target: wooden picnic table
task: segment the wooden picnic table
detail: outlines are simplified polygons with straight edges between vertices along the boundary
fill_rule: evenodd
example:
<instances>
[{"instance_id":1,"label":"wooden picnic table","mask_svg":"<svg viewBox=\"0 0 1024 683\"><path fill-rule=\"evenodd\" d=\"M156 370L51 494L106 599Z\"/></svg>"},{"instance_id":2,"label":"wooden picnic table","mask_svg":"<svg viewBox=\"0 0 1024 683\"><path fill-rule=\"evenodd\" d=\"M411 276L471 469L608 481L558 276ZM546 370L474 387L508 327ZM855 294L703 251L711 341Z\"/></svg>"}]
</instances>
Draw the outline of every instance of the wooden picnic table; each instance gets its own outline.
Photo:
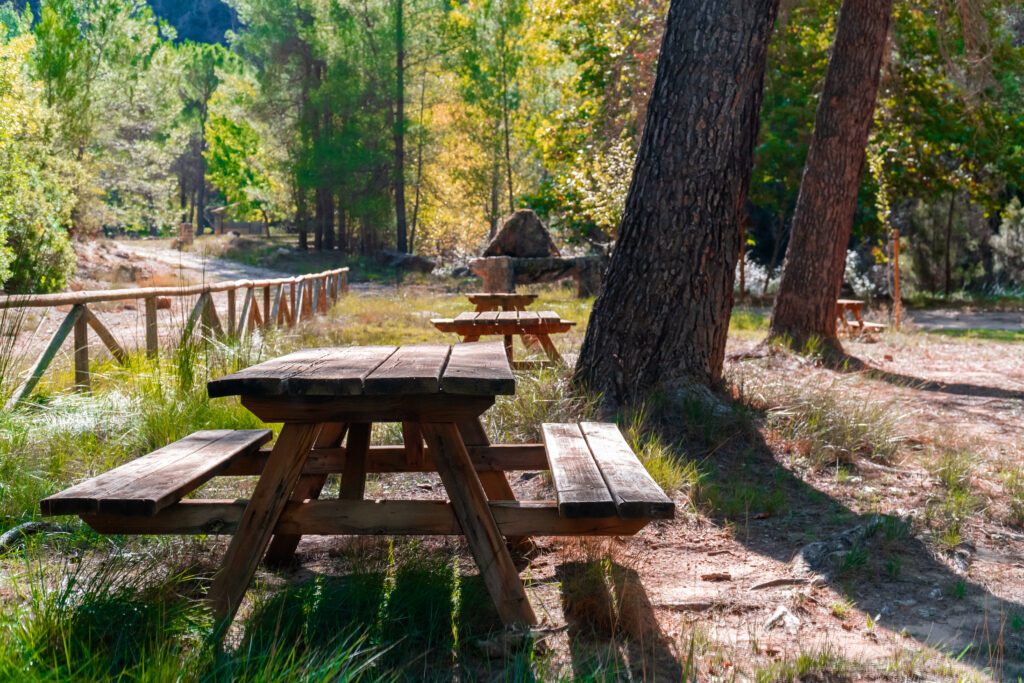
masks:
<instances>
[{"instance_id":1,"label":"wooden picnic table","mask_svg":"<svg viewBox=\"0 0 1024 683\"><path fill-rule=\"evenodd\" d=\"M466 298L476 306L476 312L494 311L498 310L509 311L516 311L525 310L536 300L538 295L534 294L502 293L468 293Z\"/></svg>"},{"instance_id":2,"label":"wooden picnic table","mask_svg":"<svg viewBox=\"0 0 1024 683\"><path fill-rule=\"evenodd\" d=\"M569 331L576 323L572 321L564 321L555 311L535 311L515 310L503 311L466 312L453 319L432 319L431 323L441 332L454 333L462 336L464 342L477 342L482 336L493 335L503 336L506 355L509 362L515 364L512 345L514 336L520 336L528 346L533 339L538 342L552 362L561 362L562 358L551 340L550 335Z\"/></svg>"},{"instance_id":3,"label":"wooden picnic table","mask_svg":"<svg viewBox=\"0 0 1024 683\"><path fill-rule=\"evenodd\" d=\"M236 611L261 559L278 564L291 560L302 534L463 534L501 619L508 625L535 624L536 618L505 542L536 536L630 535L653 520L672 518L675 506L648 474L613 423L542 424L544 443L491 445L479 418L500 396L514 393L515 381L500 342L450 345L434 344L308 349L262 363L207 383L210 398L239 395L241 403L264 422L284 424L272 449L259 449L273 437L269 429L203 430L41 500L42 515L77 515L97 532L111 534L234 534L207 597L217 619L230 620ZM363 500L368 472L438 472L449 500ZM558 501L517 501L504 471L550 469ZM259 476L249 500L185 498L215 476ZM370 446L374 422L402 423L403 445ZM341 473L339 499L319 499L330 473Z\"/></svg>"},{"instance_id":4,"label":"wooden picnic table","mask_svg":"<svg viewBox=\"0 0 1024 683\"><path fill-rule=\"evenodd\" d=\"M840 329L846 331L847 335L851 335L855 332L862 333L877 331L885 328L885 325L877 323L865 322L862 316L864 302L859 300L842 299L838 299L836 303L836 313ZM847 317L847 313L853 316L853 321Z\"/></svg>"}]
</instances>

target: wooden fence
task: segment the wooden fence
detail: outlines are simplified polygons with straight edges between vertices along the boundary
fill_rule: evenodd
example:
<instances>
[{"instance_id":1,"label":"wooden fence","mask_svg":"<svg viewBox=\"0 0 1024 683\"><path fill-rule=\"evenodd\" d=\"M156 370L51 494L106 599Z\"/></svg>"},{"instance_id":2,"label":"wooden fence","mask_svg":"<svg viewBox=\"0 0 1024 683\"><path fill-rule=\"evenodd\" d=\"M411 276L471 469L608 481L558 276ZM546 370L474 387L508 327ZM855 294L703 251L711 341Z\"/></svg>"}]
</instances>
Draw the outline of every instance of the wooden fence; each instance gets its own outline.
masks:
<instances>
[{"instance_id":1,"label":"wooden fence","mask_svg":"<svg viewBox=\"0 0 1024 683\"><path fill-rule=\"evenodd\" d=\"M95 312L88 308L88 304L143 299L145 304L145 330L147 355L154 358L159 352L158 322L158 300L199 296L182 329L181 342L188 341L199 323L206 333L213 336L243 336L254 329L277 325L292 326L319 313L325 313L348 288L348 267L298 277L252 281L244 280L178 287L159 287L33 295L13 295L0 298L0 308L42 308L71 305L69 311L30 370L26 379L15 391L5 406L6 411L29 395L69 335L73 330L75 386L79 390L88 390L90 385L88 329L92 328L118 363L125 364L129 355ZM226 291L227 304L223 319L215 307L212 294ZM237 306L239 290L244 290L240 313Z\"/></svg>"}]
</instances>

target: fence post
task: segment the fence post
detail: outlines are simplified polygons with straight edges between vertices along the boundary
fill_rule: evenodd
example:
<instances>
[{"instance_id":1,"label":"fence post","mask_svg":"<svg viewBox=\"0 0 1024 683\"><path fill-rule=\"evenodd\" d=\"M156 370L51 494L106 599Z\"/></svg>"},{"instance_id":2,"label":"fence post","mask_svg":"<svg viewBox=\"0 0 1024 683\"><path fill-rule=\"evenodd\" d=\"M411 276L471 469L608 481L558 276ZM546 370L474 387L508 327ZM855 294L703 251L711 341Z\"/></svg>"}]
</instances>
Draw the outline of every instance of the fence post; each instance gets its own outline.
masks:
<instances>
[{"instance_id":1,"label":"fence post","mask_svg":"<svg viewBox=\"0 0 1024 683\"><path fill-rule=\"evenodd\" d=\"M156 297L148 297L144 299L145 305L145 319L147 356L152 359L157 357L159 348L157 318L157 301Z\"/></svg>"},{"instance_id":2,"label":"fence post","mask_svg":"<svg viewBox=\"0 0 1024 683\"><path fill-rule=\"evenodd\" d=\"M79 309L79 314L75 321L74 328L74 355L75 385L76 391L88 391L90 387L88 344L88 327L86 307L80 303L75 306Z\"/></svg>"},{"instance_id":3,"label":"fence post","mask_svg":"<svg viewBox=\"0 0 1024 683\"><path fill-rule=\"evenodd\" d=\"M270 284L263 287L263 315L264 317L262 327L265 327L271 325L270 317L271 303L271 297Z\"/></svg>"},{"instance_id":4,"label":"fence post","mask_svg":"<svg viewBox=\"0 0 1024 683\"><path fill-rule=\"evenodd\" d=\"M236 323L236 289L229 289L227 292L227 331L228 335L233 337L235 333Z\"/></svg>"}]
</instances>

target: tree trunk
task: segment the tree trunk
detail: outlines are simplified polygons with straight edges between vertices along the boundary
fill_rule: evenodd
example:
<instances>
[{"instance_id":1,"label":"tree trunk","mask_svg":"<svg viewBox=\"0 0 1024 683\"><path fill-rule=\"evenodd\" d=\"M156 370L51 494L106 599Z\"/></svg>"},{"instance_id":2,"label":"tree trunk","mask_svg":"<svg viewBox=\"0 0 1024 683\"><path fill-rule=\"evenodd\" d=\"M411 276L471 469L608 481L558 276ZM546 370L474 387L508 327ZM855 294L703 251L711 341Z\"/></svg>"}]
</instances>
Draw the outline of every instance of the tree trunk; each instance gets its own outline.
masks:
<instances>
[{"instance_id":1,"label":"tree trunk","mask_svg":"<svg viewBox=\"0 0 1024 683\"><path fill-rule=\"evenodd\" d=\"M819 338L827 347L841 352L837 334L836 305L845 272L846 252L850 237L870 127L872 123L884 50L887 43L893 0L843 0L834 45L816 115L813 137L809 148L792 222L791 237L784 262L779 291L773 308L769 338L787 338L796 348L802 348L813 338Z\"/></svg>"},{"instance_id":2,"label":"tree trunk","mask_svg":"<svg viewBox=\"0 0 1024 683\"><path fill-rule=\"evenodd\" d=\"M401 252L408 252L404 167L405 161L404 138L405 119L404 102L404 42L403 21L404 5L403 0L396 0L396 28L395 32L396 44L396 99L394 129L394 189L397 233L397 249Z\"/></svg>"},{"instance_id":3,"label":"tree trunk","mask_svg":"<svg viewBox=\"0 0 1024 683\"><path fill-rule=\"evenodd\" d=\"M945 297L950 297L951 293L951 246L956 195L955 190L951 190L951 199L948 214L945 238L944 271L945 278L944 289Z\"/></svg>"},{"instance_id":4,"label":"tree trunk","mask_svg":"<svg viewBox=\"0 0 1024 683\"><path fill-rule=\"evenodd\" d=\"M297 191L296 194L296 220L298 232L298 248L302 251L306 251L308 247L307 218L308 216L306 202L307 198L305 189L300 187L296 182Z\"/></svg>"},{"instance_id":5,"label":"tree trunk","mask_svg":"<svg viewBox=\"0 0 1024 683\"><path fill-rule=\"evenodd\" d=\"M636 165L627 197L618 241L591 316L576 370L576 378L589 390L602 393L606 408L639 403L660 389L714 383L720 379L732 301L735 268L742 240L741 223L748 189L762 95L767 46L779 0L719 0L696 3L672 0Z\"/></svg>"},{"instance_id":6,"label":"tree trunk","mask_svg":"<svg viewBox=\"0 0 1024 683\"><path fill-rule=\"evenodd\" d=\"M500 213L499 204L499 193L500 169L496 154L492 167L491 182L490 211L490 222L489 239L493 239L497 233Z\"/></svg>"},{"instance_id":7,"label":"tree trunk","mask_svg":"<svg viewBox=\"0 0 1024 683\"><path fill-rule=\"evenodd\" d=\"M421 84L418 139L417 140L416 180L413 209L409 238L409 252L415 252L415 236L418 223L422 183L423 159L425 139L423 128L423 121L425 109L425 94L427 75L426 69L424 69Z\"/></svg>"}]
</instances>

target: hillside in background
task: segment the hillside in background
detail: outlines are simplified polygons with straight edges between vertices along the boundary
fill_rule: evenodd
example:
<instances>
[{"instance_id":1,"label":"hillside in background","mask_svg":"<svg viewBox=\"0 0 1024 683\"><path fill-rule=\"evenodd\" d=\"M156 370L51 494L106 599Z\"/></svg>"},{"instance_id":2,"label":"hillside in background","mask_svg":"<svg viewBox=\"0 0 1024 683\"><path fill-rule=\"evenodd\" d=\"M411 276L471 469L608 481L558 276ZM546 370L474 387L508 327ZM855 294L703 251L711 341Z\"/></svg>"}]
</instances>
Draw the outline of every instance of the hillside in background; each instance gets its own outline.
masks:
<instances>
[{"instance_id":1,"label":"hillside in background","mask_svg":"<svg viewBox=\"0 0 1024 683\"><path fill-rule=\"evenodd\" d=\"M237 13L221 0L150 0L150 4L157 16L169 22L178 31L178 38L207 43L224 42L224 35L227 30L238 29ZM38 17L39 0L28 0L34 15ZM22 10L26 4L25 0L14 0L15 6Z\"/></svg>"}]
</instances>

